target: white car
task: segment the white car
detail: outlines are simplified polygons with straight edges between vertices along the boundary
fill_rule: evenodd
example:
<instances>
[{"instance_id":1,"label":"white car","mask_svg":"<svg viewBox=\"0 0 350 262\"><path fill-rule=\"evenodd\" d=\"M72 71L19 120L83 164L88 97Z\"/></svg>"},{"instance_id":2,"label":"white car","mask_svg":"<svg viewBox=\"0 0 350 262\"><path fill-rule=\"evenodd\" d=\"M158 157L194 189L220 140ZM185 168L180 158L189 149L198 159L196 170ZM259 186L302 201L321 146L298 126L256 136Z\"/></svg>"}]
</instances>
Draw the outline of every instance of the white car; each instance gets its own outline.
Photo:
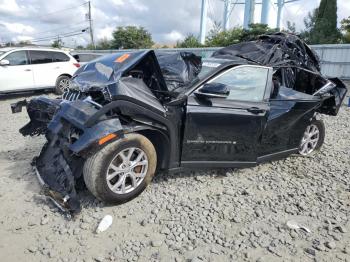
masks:
<instances>
[{"instance_id":1,"label":"white car","mask_svg":"<svg viewBox=\"0 0 350 262\"><path fill-rule=\"evenodd\" d=\"M21 48L0 48L0 93L8 93L22 91L54 88L57 94L62 94L65 89L69 87L69 80L71 77L80 66L78 62L68 53L64 51L56 49L49 49L26 47Z\"/></svg>"}]
</instances>

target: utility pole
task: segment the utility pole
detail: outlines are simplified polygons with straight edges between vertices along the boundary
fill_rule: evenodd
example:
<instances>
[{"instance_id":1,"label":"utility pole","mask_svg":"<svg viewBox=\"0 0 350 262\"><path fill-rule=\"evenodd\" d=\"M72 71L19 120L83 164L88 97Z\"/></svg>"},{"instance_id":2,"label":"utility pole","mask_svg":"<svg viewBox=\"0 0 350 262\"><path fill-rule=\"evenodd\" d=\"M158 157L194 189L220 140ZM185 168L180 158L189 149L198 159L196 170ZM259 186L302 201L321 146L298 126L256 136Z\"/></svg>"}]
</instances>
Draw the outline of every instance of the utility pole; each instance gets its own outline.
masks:
<instances>
[{"instance_id":1,"label":"utility pole","mask_svg":"<svg viewBox=\"0 0 350 262\"><path fill-rule=\"evenodd\" d=\"M277 5L277 9L278 7L277 12L277 26L276 26L279 31L280 29L281 21L281 17L282 11L284 4L284 0L278 0Z\"/></svg>"},{"instance_id":2,"label":"utility pole","mask_svg":"<svg viewBox=\"0 0 350 262\"><path fill-rule=\"evenodd\" d=\"M230 11L231 5L231 0L224 0L224 5L223 22L223 27L224 31L228 30L229 28L230 17L231 9Z\"/></svg>"},{"instance_id":3,"label":"utility pole","mask_svg":"<svg viewBox=\"0 0 350 262\"><path fill-rule=\"evenodd\" d=\"M255 4L255 0L245 0L244 20L243 27L244 29L248 29L250 24L254 22L254 14Z\"/></svg>"},{"instance_id":4,"label":"utility pole","mask_svg":"<svg viewBox=\"0 0 350 262\"><path fill-rule=\"evenodd\" d=\"M95 42L94 43L93 29L93 25L91 11L91 3L92 2L88 1L88 13L89 25L89 29L91 41L91 45L92 45L94 49L96 49Z\"/></svg>"},{"instance_id":5,"label":"utility pole","mask_svg":"<svg viewBox=\"0 0 350 262\"><path fill-rule=\"evenodd\" d=\"M269 11L270 5L270 0L262 0L261 18L261 24L268 24Z\"/></svg>"},{"instance_id":6,"label":"utility pole","mask_svg":"<svg viewBox=\"0 0 350 262\"><path fill-rule=\"evenodd\" d=\"M208 0L202 0L201 15L200 32L200 43L203 44L205 43L206 31L207 16L208 4Z\"/></svg>"},{"instance_id":7,"label":"utility pole","mask_svg":"<svg viewBox=\"0 0 350 262\"><path fill-rule=\"evenodd\" d=\"M276 22L277 26L276 26L280 31L281 23L282 12L285 4L287 4L299 1L300 0L277 0L277 24Z\"/></svg>"}]
</instances>

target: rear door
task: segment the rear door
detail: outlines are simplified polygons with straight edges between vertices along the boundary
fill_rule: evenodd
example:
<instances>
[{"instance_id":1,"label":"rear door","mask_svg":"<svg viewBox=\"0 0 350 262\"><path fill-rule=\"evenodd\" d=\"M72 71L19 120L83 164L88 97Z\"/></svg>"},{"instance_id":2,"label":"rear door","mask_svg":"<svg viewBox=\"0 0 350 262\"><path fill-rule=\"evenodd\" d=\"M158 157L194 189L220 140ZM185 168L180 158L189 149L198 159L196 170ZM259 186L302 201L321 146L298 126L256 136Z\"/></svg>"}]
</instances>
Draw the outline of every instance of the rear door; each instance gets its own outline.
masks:
<instances>
[{"instance_id":1,"label":"rear door","mask_svg":"<svg viewBox=\"0 0 350 262\"><path fill-rule=\"evenodd\" d=\"M29 53L32 70L33 70L35 87L37 88L41 88L54 87L57 78L56 73L55 65L53 62L52 56L50 52L48 51L34 50L30 50Z\"/></svg>"},{"instance_id":2,"label":"rear door","mask_svg":"<svg viewBox=\"0 0 350 262\"><path fill-rule=\"evenodd\" d=\"M28 60L27 53L24 49L19 51L12 52L3 58L3 59L7 60L11 63L8 65L0 66L0 91L11 91L31 89L34 88L33 72Z\"/></svg>"},{"instance_id":3,"label":"rear door","mask_svg":"<svg viewBox=\"0 0 350 262\"><path fill-rule=\"evenodd\" d=\"M79 67L80 65L72 58L73 59L63 52L57 51L53 51L49 52L51 53L53 61L53 66L55 73L56 78L61 75L64 74L68 74L72 76Z\"/></svg>"},{"instance_id":4,"label":"rear door","mask_svg":"<svg viewBox=\"0 0 350 262\"><path fill-rule=\"evenodd\" d=\"M210 97L202 98L193 93L189 96L188 101L186 117L186 124L184 134L182 157L182 166L188 166L197 165L214 167L217 166L236 166L254 164L257 160L257 150L263 130L265 126L269 109L268 99L270 94L271 88L272 69L267 67L246 65L234 67L228 70L208 82L224 84L229 88L229 94L226 98L216 97Z\"/></svg>"}]
</instances>

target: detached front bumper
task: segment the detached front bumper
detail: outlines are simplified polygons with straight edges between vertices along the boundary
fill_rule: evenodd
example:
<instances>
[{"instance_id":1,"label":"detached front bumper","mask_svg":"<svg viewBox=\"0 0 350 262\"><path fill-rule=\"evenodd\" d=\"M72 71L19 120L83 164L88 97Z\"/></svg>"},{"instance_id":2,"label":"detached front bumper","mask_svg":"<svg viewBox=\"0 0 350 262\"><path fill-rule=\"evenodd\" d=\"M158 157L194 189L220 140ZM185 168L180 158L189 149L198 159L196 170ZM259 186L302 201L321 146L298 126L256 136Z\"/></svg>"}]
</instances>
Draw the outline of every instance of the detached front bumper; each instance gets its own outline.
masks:
<instances>
[{"instance_id":1,"label":"detached front bumper","mask_svg":"<svg viewBox=\"0 0 350 262\"><path fill-rule=\"evenodd\" d=\"M27 112L29 116L31 121L19 130L22 135L25 136L29 135L31 136L45 134L47 131L47 127L49 123L58 109L60 104L62 100L60 99L50 99L46 97L42 96L37 98L33 99L28 102L27 100L19 101L15 103L11 104L12 113L17 113L22 112L22 108L25 107L27 108Z\"/></svg>"},{"instance_id":2,"label":"detached front bumper","mask_svg":"<svg viewBox=\"0 0 350 262\"><path fill-rule=\"evenodd\" d=\"M100 110L88 102L80 100L72 102L63 101L58 99L51 99L44 97L40 97L27 102L21 101L11 106L13 113L20 112L21 107L26 106L31 121L19 131L24 135L36 135L45 134L47 141L41 151L40 155L34 159L33 163L35 167L40 182L45 185L45 191L50 198L63 210L67 211L73 215L79 213L81 209L79 200L76 189L76 183L82 176L82 172L85 159L96 151L100 150L102 146L98 143L99 139L109 134L114 133L119 137L123 137L123 128L118 118L109 119L104 115L92 126L87 127L86 123Z\"/></svg>"}]
</instances>

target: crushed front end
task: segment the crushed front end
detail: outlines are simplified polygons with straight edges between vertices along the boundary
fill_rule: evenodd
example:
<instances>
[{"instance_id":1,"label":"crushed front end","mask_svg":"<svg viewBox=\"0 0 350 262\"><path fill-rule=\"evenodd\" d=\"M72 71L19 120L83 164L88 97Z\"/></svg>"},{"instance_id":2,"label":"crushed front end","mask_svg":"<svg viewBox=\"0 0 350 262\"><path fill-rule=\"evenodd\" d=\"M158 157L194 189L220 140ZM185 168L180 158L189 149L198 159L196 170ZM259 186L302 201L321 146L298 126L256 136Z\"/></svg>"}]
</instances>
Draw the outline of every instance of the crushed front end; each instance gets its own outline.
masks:
<instances>
[{"instance_id":1,"label":"crushed front end","mask_svg":"<svg viewBox=\"0 0 350 262\"><path fill-rule=\"evenodd\" d=\"M101 121L91 126L86 123L100 110L97 106L87 100L78 100L71 102L59 99L51 99L43 97L33 99L27 104L22 101L12 105L13 111L18 112L21 106L26 105L31 121L19 131L24 135L36 135L45 134L47 139L46 143L42 149L40 155L34 158L33 162L40 182L45 185L45 190L48 195L62 210L67 211L72 215L79 213L81 209L79 200L76 191L77 181L82 178L82 172L85 159L91 154L100 149L103 145L99 144L99 140L107 135L114 134L114 138L119 138L123 137L122 126L118 118L107 119L102 117Z\"/></svg>"}]
</instances>

